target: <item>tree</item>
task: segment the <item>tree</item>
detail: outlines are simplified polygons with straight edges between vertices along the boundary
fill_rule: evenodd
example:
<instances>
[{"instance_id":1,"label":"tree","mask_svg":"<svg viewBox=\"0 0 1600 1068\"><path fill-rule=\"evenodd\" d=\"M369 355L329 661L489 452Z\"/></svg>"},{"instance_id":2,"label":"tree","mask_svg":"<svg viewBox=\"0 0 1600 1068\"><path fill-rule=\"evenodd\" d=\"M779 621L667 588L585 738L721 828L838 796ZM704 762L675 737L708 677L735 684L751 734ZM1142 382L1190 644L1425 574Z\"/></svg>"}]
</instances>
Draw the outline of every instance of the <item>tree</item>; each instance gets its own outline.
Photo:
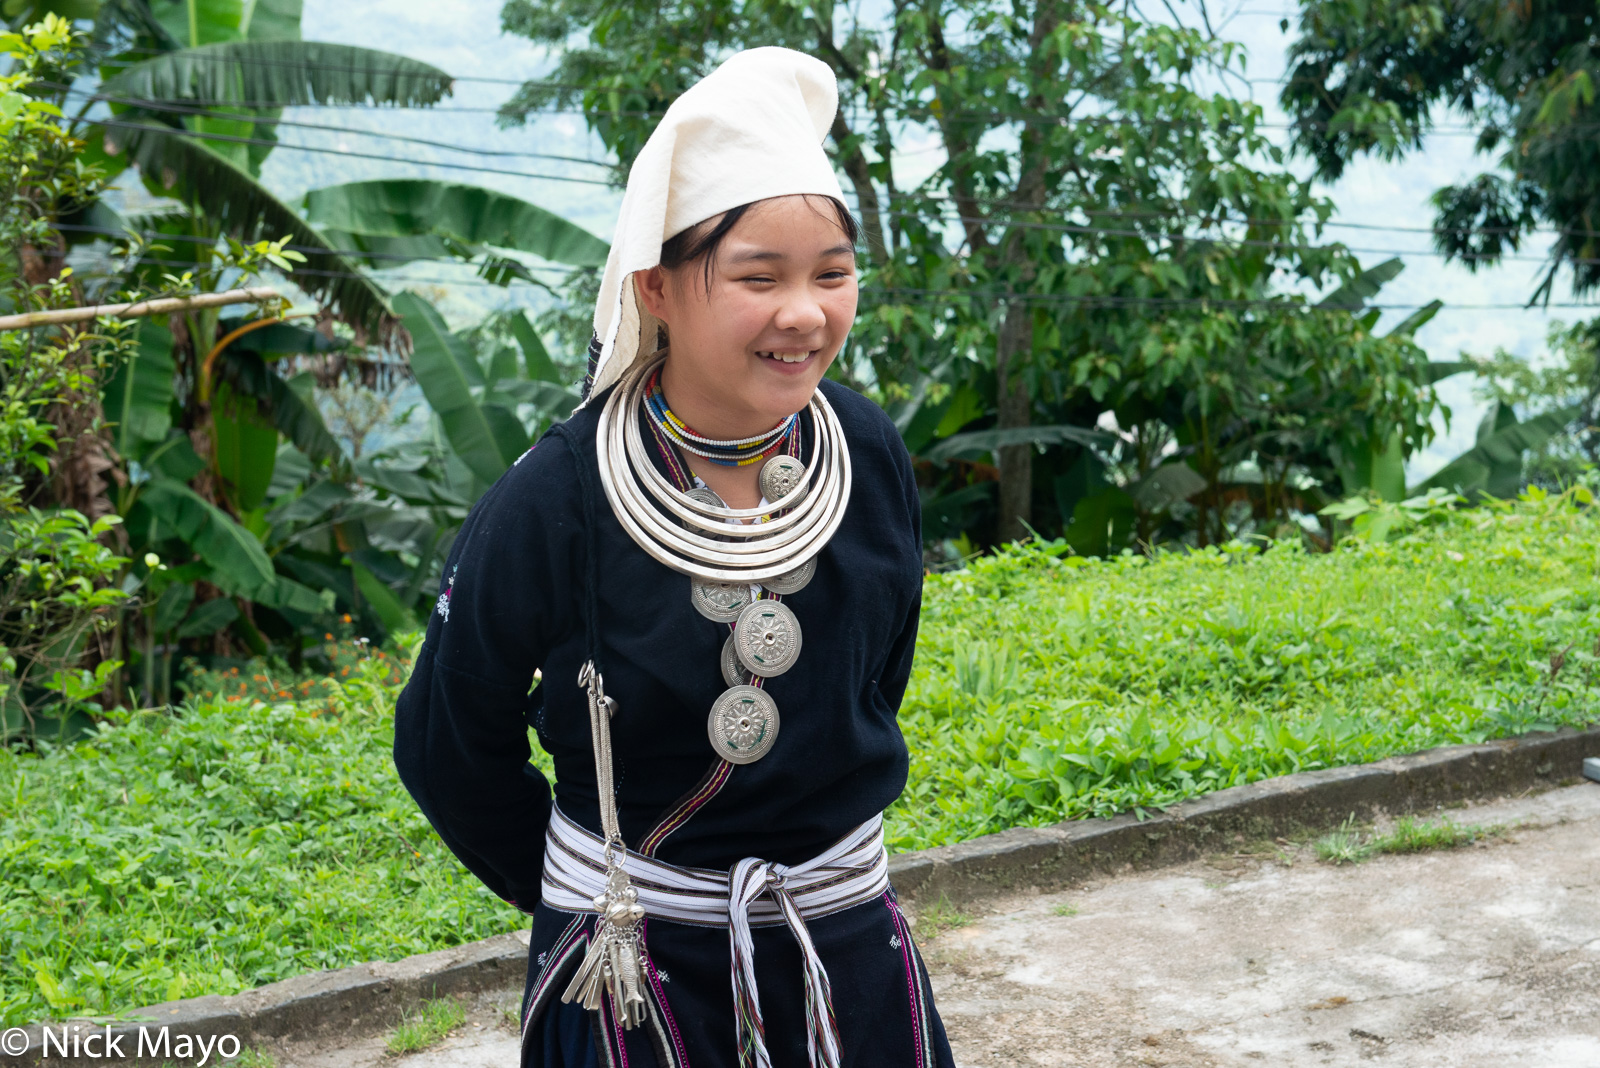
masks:
<instances>
[{"instance_id":1,"label":"tree","mask_svg":"<svg viewBox=\"0 0 1600 1068\"><path fill-rule=\"evenodd\" d=\"M92 404L96 374L127 341L127 330L118 324L102 323L0 333L0 744L21 736L68 735L88 720L80 708L122 664L100 643L129 592L114 583L126 561L108 543L118 517L60 506L63 498L88 496L109 464L90 444L98 441L97 406ZM98 194L103 176L80 163L81 142L68 135L53 104L30 97L39 82L76 63L80 44L66 19L47 17L17 33L0 35L0 49L10 69L0 77L0 305L16 311L72 307L81 295L71 272L43 273L41 251L55 246L51 216Z\"/></svg>"},{"instance_id":2,"label":"tree","mask_svg":"<svg viewBox=\"0 0 1600 1068\"><path fill-rule=\"evenodd\" d=\"M1193 87L1201 72L1238 73L1239 48L1194 30L1142 20L1134 8L1068 0L901 0L885 11L824 3L774 4L697 0L668 4L509 0L502 27L558 50L550 78L526 83L502 109L505 122L518 122L546 107L580 105L625 172L665 104L735 48L783 44L824 58L838 75L842 103L831 132L831 151L857 202L867 241L862 316L839 374L878 391L914 450L930 447L930 508L969 523L974 509L991 509L990 537L1008 541L1036 526L1072 525L1079 503L1101 487L1091 454L1106 437L1095 425L1108 413L1131 432L1142 478L1153 473L1174 446L1198 457L1203 485L1215 487L1230 464L1210 445L1229 435L1245 460L1266 444L1260 435L1236 434L1240 413L1285 366L1333 381L1360 370L1371 384L1343 415L1352 436L1416 447L1426 440L1433 399L1424 361L1408 338L1376 339L1344 308L1315 310L1279 288L1280 278L1333 287L1358 277L1361 267L1343 247L1314 240L1332 207L1284 168L1253 105ZM1224 535L1221 492L1199 506L1194 535L1204 542ZM896 155L915 144L933 149L933 172L916 181ZM998 485L998 502L986 503L990 475ZM966 464L949 482L952 460Z\"/></svg>"},{"instance_id":3,"label":"tree","mask_svg":"<svg viewBox=\"0 0 1600 1068\"><path fill-rule=\"evenodd\" d=\"M1536 0L1511 6L1487 0L1369 0L1353 4L1330 0L1304 0L1282 103L1294 121L1294 144L1314 160L1322 177L1335 178L1361 153L1393 160L1419 148L1440 112L1454 111L1479 127L1477 151L1498 154L1496 167L1463 184L1444 187L1436 193L1435 246L1472 270L1495 263L1541 224L1557 230L1550 266L1530 300L1548 299L1560 269L1570 268L1575 292L1587 292L1600 282L1600 144L1593 132L1600 115L1594 96L1600 65L1595 49L1597 10L1589 0Z\"/></svg>"}]
</instances>

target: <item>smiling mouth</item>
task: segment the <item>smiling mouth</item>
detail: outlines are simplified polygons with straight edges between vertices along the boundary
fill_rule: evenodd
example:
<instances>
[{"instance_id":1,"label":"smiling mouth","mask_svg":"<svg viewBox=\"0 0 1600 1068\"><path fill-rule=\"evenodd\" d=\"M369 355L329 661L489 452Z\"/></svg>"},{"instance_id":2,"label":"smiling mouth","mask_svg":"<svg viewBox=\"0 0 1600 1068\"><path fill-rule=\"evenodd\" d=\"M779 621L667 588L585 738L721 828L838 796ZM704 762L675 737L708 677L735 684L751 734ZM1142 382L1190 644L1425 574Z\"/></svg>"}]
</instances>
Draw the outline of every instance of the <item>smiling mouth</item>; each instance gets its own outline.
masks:
<instances>
[{"instance_id":1,"label":"smiling mouth","mask_svg":"<svg viewBox=\"0 0 1600 1068\"><path fill-rule=\"evenodd\" d=\"M804 362L816 354L816 349L807 351L759 351L755 354L764 359L770 359L792 364Z\"/></svg>"}]
</instances>

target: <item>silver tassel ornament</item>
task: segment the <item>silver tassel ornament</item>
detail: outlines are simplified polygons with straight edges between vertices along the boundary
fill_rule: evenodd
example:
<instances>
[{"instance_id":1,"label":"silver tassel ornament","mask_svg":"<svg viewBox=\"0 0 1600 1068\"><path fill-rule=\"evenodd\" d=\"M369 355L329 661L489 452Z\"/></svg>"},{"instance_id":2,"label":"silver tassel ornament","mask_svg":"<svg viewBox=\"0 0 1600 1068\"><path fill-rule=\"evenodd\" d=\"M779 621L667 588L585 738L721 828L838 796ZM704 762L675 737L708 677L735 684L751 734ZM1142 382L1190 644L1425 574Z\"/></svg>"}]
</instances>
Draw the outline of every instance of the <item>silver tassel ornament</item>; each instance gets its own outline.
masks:
<instances>
[{"instance_id":1,"label":"silver tassel ornament","mask_svg":"<svg viewBox=\"0 0 1600 1068\"><path fill-rule=\"evenodd\" d=\"M564 1004L577 1000L588 1010L597 1011L609 995L614 1017L628 1030L643 1023L647 1017L646 1001L642 991L642 945L638 929L646 913L622 865L627 851L620 834L612 779L609 722L618 705L604 694L603 681L590 662L585 665L578 682L588 690L593 739L595 745L602 829L606 839L605 854L607 873L606 890L592 900L599 917L586 954L561 999Z\"/></svg>"}]
</instances>

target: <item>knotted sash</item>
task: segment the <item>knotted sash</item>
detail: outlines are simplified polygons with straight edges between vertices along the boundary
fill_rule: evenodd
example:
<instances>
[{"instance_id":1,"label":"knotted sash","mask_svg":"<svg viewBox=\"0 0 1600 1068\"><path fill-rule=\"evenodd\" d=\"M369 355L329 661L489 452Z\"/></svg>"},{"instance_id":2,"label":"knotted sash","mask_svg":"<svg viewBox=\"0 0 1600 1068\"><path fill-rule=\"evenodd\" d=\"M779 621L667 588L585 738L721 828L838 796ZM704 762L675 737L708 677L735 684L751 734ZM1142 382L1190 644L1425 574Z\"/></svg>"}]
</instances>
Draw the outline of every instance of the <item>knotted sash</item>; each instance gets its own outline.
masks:
<instances>
[{"instance_id":1,"label":"knotted sash","mask_svg":"<svg viewBox=\"0 0 1600 1068\"><path fill-rule=\"evenodd\" d=\"M740 1065L771 1068L754 970L751 928L787 924L802 950L807 1005L808 1049L812 1068L838 1068L841 1050L827 976L805 922L865 903L886 892L889 882L881 816L874 816L813 859L791 867L751 857L738 862L730 872L673 865L628 850L623 864L648 917L698 926L728 928ZM541 900L551 908L573 913L595 913L594 898L604 893L606 874L602 838L579 826L555 807L547 831Z\"/></svg>"}]
</instances>

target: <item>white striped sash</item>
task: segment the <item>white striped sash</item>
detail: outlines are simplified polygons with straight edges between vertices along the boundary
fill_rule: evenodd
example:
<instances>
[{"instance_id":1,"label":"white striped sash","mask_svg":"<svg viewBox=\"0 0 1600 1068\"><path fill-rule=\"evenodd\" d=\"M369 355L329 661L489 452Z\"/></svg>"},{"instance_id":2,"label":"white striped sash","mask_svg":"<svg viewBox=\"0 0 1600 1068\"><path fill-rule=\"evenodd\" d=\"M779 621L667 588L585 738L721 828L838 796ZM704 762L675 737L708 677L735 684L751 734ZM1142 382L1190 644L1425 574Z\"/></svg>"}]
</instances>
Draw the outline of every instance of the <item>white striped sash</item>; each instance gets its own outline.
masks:
<instances>
[{"instance_id":1,"label":"white striped sash","mask_svg":"<svg viewBox=\"0 0 1600 1068\"><path fill-rule=\"evenodd\" d=\"M624 866L647 916L691 925L728 928L741 1065L770 1066L755 980L750 927L788 924L800 945L804 961L809 1047L813 1068L836 1068L839 1062L839 1042L827 977L804 922L862 904L886 892L889 882L881 816L873 816L813 859L792 867L748 857L728 872L672 865L628 850ZM547 832L541 899L551 908L574 913L596 912L593 900L605 891L606 875L602 838L582 828L554 807Z\"/></svg>"}]
</instances>

